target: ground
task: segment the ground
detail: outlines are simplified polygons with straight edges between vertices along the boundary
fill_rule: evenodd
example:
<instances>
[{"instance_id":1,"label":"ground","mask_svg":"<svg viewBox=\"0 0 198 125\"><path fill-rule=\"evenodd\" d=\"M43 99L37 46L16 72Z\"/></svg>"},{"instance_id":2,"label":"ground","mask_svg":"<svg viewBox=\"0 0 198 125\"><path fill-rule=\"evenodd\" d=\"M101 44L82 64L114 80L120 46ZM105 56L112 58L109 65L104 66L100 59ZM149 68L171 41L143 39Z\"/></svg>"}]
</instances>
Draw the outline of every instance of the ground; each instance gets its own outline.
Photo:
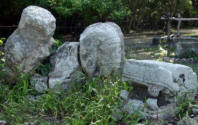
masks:
<instances>
[{"instance_id":1,"label":"ground","mask_svg":"<svg viewBox=\"0 0 198 125\"><path fill-rule=\"evenodd\" d=\"M167 56L167 52L164 46L162 45L157 45L159 46L153 45L152 44L152 39L157 36L162 36L167 35L160 31L148 31L146 32L136 33L126 34L125 37L125 45L126 57L129 58L138 59L143 60L143 59L163 61L163 57ZM180 34L181 32L181 36L191 36L198 35L198 29L181 29ZM182 63L181 61L181 64L187 65L193 68L194 71L198 73L198 64L196 63ZM175 34L177 30L173 30L172 33ZM165 40L164 42L166 42Z\"/></svg>"}]
</instances>

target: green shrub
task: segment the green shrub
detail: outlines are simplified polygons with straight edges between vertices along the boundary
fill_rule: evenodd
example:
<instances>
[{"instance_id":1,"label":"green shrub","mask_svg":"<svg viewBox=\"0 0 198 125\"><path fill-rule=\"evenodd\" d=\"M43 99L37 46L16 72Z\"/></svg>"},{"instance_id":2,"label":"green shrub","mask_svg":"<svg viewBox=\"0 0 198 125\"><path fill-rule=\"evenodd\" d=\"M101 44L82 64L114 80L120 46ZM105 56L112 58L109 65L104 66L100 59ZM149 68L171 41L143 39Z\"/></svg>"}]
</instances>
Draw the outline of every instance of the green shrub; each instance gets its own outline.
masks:
<instances>
[{"instance_id":1,"label":"green shrub","mask_svg":"<svg viewBox=\"0 0 198 125\"><path fill-rule=\"evenodd\" d=\"M0 38L0 46L2 46L4 42L6 39L7 38Z\"/></svg>"},{"instance_id":2,"label":"green shrub","mask_svg":"<svg viewBox=\"0 0 198 125\"><path fill-rule=\"evenodd\" d=\"M197 58L198 54L196 52L192 51L186 51L184 52L183 53L183 54L178 57L182 58Z\"/></svg>"},{"instance_id":3,"label":"green shrub","mask_svg":"<svg viewBox=\"0 0 198 125\"><path fill-rule=\"evenodd\" d=\"M187 94L182 97L184 98L178 98L177 106L176 111L176 115L178 119L182 119L183 117L188 116L188 115L190 111L190 106L192 102L192 100L190 97L189 98Z\"/></svg>"}]
</instances>

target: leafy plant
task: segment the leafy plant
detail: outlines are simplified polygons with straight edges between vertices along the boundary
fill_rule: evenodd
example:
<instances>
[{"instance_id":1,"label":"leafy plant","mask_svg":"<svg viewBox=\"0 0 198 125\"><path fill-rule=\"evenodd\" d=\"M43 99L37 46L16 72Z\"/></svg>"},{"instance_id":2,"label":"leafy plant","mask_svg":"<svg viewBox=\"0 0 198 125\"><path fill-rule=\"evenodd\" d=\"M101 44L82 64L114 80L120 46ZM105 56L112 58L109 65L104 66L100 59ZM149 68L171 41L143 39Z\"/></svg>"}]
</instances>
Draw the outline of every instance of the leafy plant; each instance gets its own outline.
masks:
<instances>
[{"instance_id":1,"label":"leafy plant","mask_svg":"<svg viewBox=\"0 0 198 125\"><path fill-rule=\"evenodd\" d=\"M6 39L7 38L0 38L0 46L2 46L4 42Z\"/></svg>"},{"instance_id":2,"label":"leafy plant","mask_svg":"<svg viewBox=\"0 0 198 125\"><path fill-rule=\"evenodd\" d=\"M181 58L195 58L196 59L198 55L196 52L192 51L184 51L186 52L182 52L184 53L179 56Z\"/></svg>"},{"instance_id":3,"label":"leafy plant","mask_svg":"<svg viewBox=\"0 0 198 125\"><path fill-rule=\"evenodd\" d=\"M38 72L42 74L40 75L47 76L50 71L51 67L50 63L46 63L44 64L40 64L38 68L37 69Z\"/></svg>"},{"instance_id":4,"label":"leafy plant","mask_svg":"<svg viewBox=\"0 0 198 125\"><path fill-rule=\"evenodd\" d=\"M55 42L50 49L51 50L49 50L51 55L56 53L56 51L58 48L59 47L63 44L60 40L56 39L55 38Z\"/></svg>"},{"instance_id":5,"label":"leafy plant","mask_svg":"<svg viewBox=\"0 0 198 125\"><path fill-rule=\"evenodd\" d=\"M189 98L187 94L182 97L184 98L178 98L177 106L176 110L176 114L177 118L181 119L185 116L187 116L190 111L190 107L192 100L190 97Z\"/></svg>"},{"instance_id":6,"label":"leafy plant","mask_svg":"<svg viewBox=\"0 0 198 125\"><path fill-rule=\"evenodd\" d=\"M112 113L121 106L122 102L119 96L122 89L126 90L131 88L127 84L122 82L119 78L115 76L110 78L87 78L86 82L82 84L77 83L73 83L73 84L66 94L65 91L61 90L58 92L51 90L36 99L31 101L30 98L36 96L31 94L33 90L29 88L28 83L28 77L23 76L19 82L13 87L10 87L6 85L0 86L0 90L2 90L0 93L0 103L1 101L0 110L0 119L6 120L9 124L22 123L29 121L35 121L35 123L62 124L115 124L120 122L112 119ZM126 116L125 120L130 120L130 123L137 123L134 121L138 121L138 116L131 116ZM44 118L46 117L53 119L49 121Z\"/></svg>"}]
</instances>

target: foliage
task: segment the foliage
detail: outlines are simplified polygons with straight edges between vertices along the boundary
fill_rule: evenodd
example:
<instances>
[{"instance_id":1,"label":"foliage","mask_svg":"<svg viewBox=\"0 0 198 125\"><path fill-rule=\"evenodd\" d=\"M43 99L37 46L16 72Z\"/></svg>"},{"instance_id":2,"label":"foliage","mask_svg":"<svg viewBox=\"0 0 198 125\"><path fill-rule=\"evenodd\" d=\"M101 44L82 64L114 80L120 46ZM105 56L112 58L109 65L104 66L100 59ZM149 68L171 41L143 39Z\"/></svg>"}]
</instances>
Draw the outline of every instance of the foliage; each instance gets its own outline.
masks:
<instances>
[{"instance_id":1,"label":"foliage","mask_svg":"<svg viewBox=\"0 0 198 125\"><path fill-rule=\"evenodd\" d=\"M84 28L89 24L101 21L113 21L117 23L122 26L123 30L129 32L132 28L137 29L141 28L152 29L163 28L165 22L160 20L160 16L166 15L170 12L172 16L177 16L177 13L179 13L184 17L197 17L198 12L196 6L198 1L194 0L96 0L37 0L7 0L3 0L0 5L1 10L0 13L0 17L4 23L11 22L17 24L16 20L11 19L17 17L18 20L22 11L26 6L31 5L35 5L43 7L47 9L53 13L57 19L58 26L63 26ZM192 26L198 25L198 22L187 22L184 26ZM79 29L80 31L83 29Z\"/></svg>"},{"instance_id":2,"label":"foliage","mask_svg":"<svg viewBox=\"0 0 198 125\"><path fill-rule=\"evenodd\" d=\"M182 119L184 117L189 115L191 107L190 109L190 106L192 102L192 101L191 97L189 97L186 95L184 95L183 98L178 98L177 106L176 111L176 115L178 119Z\"/></svg>"},{"instance_id":3,"label":"foliage","mask_svg":"<svg viewBox=\"0 0 198 125\"><path fill-rule=\"evenodd\" d=\"M50 58L48 58L44 60L43 63L40 64L36 70L37 72L44 76L47 76L51 69L50 60ZM50 55L52 55L56 53L56 51L58 48L59 47L63 44L60 40L56 39L55 38L55 43L53 44L49 50L50 51Z\"/></svg>"},{"instance_id":4,"label":"foliage","mask_svg":"<svg viewBox=\"0 0 198 125\"><path fill-rule=\"evenodd\" d=\"M47 63L41 64L39 65L37 69L37 72L41 74L43 76L47 76L50 71L51 67L49 62L45 62Z\"/></svg>"},{"instance_id":5,"label":"foliage","mask_svg":"<svg viewBox=\"0 0 198 125\"><path fill-rule=\"evenodd\" d=\"M197 59L198 54L194 51L184 51L186 52L182 52L184 53L179 56L181 58L192 58Z\"/></svg>"},{"instance_id":6,"label":"foliage","mask_svg":"<svg viewBox=\"0 0 198 125\"><path fill-rule=\"evenodd\" d=\"M24 77L13 87L6 85L1 85L0 88L0 110L0 119L8 121L9 124L14 124L18 123L20 124L33 121L37 124L41 123L56 124L109 124L115 124L119 122L119 121L112 119L112 115L116 110L120 108L121 102L119 97L121 89L130 89L127 84L122 82L118 77L106 78L99 79L99 78L88 79L85 83L81 84L77 83L74 83L70 90L66 93L63 91L57 93L51 90L41 96L35 94L33 90L28 86L28 77ZM133 123L137 123L138 117L137 115L133 115L129 116L125 115L126 116L124 120ZM37 97L37 99L30 100L34 97Z\"/></svg>"},{"instance_id":7,"label":"foliage","mask_svg":"<svg viewBox=\"0 0 198 125\"><path fill-rule=\"evenodd\" d=\"M57 47L59 47L63 44L60 40L56 39L55 38L55 42L49 50L51 55L55 54L57 49L59 48Z\"/></svg>"},{"instance_id":8,"label":"foliage","mask_svg":"<svg viewBox=\"0 0 198 125\"><path fill-rule=\"evenodd\" d=\"M0 46L2 46L3 45L6 38L0 38Z\"/></svg>"}]
</instances>

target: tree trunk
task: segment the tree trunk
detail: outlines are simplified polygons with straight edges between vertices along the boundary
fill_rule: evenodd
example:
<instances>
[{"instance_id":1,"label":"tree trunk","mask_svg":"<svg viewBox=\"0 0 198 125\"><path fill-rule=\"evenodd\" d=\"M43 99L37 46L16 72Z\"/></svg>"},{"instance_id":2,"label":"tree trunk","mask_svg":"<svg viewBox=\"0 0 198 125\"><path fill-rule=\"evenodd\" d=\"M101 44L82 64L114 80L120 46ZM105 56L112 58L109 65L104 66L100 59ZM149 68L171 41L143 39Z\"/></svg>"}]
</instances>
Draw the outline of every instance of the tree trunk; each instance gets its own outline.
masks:
<instances>
[{"instance_id":1,"label":"tree trunk","mask_svg":"<svg viewBox=\"0 0 198 125\"><path fill-rule=\"evenodd\" d=\"M192 2L193 7L196 11L198 17L198 0L191 0Z\"/></svg>"},{"instance_id":2,"label":"tree trunk","mask_svg":"<svg viewBox=\"0 0 198 125\"><path fill-rule=\"evenodd\" d=\"M133 21L133 15L131 15L127 26L127 33L130 33L131 28Z\"/></svg>"},{"instance_id":3,"label":"tree trunk","mask_svg":"<svg viewBox=\"0 0 198 125\"><path fill-rule=\"evenodd\" d=\"M176 6L177 5L177 1L175 0L169 0L170 12L171 17L174 15Z\"/></svg>"},{"instance_id":4,"label":"tree trunk","mask_svg":"<svg viewBox=\"0 0 198 125\"><path fill-rule=\"evenodd\" d=\"M133 15L133 27L136 31L137 26L136 28L136 9Z\"/></svg>"}]
</instances>

